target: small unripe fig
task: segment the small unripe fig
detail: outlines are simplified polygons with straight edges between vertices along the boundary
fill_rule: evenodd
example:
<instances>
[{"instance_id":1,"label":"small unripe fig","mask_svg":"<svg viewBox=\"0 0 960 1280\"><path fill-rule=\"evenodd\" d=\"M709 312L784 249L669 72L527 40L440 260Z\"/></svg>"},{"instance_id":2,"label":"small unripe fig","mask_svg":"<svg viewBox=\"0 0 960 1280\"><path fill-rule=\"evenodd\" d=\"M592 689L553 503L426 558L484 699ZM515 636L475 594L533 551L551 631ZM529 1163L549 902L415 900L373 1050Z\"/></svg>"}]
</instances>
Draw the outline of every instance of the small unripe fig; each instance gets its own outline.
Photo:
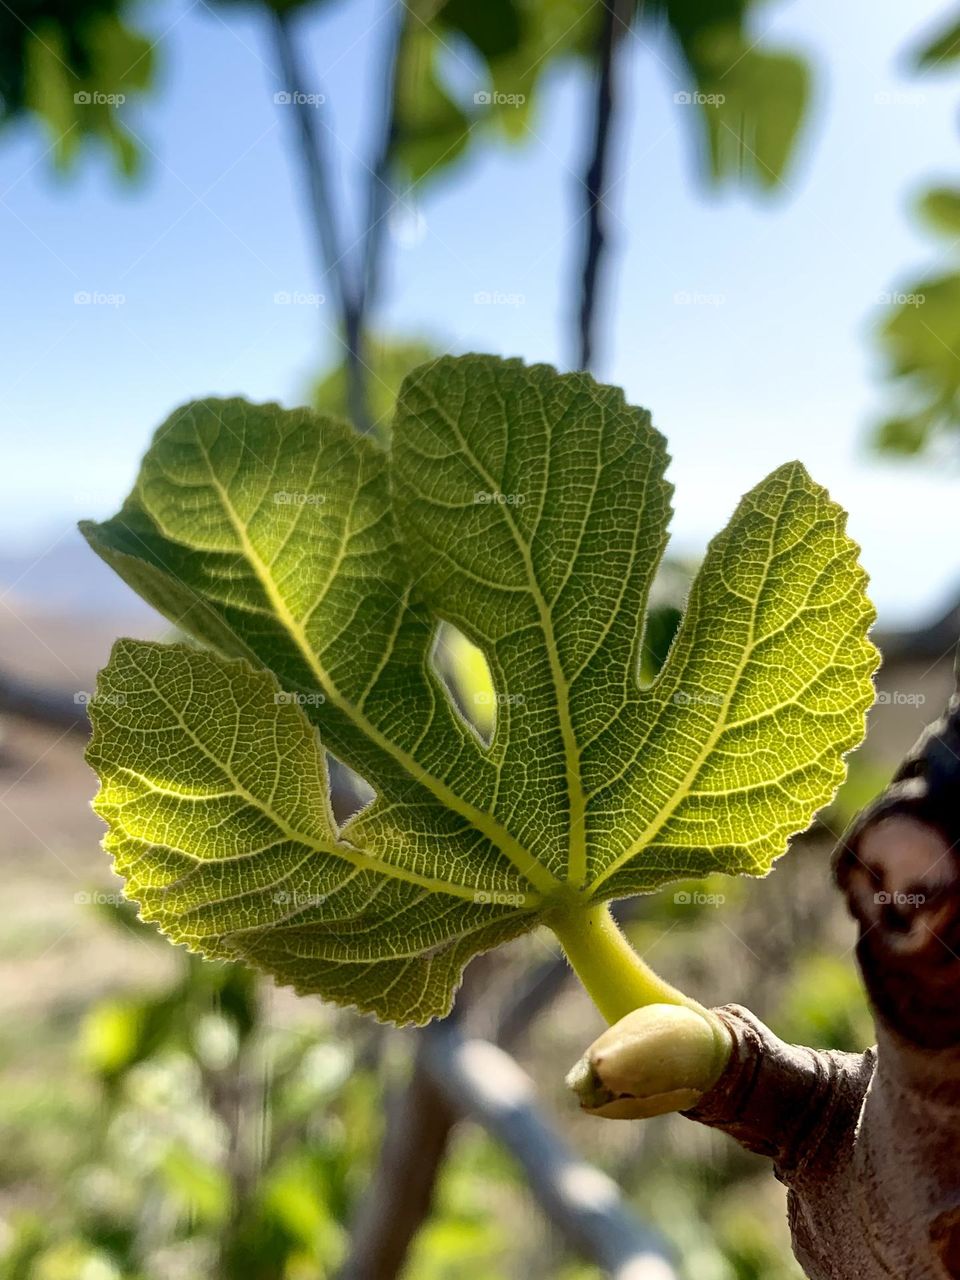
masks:
<instances>
[{"instance_id":1,"label":"small unripe fig","mask_svg":"<svg viewBox=\"0 0 960 1280\"><path fill-rule=\"evenodd\" d=\"M726 1062L730 1046L729 1035L721 1023L706 1012L679 1005L652 1004L634 1010L602 1034L567 1076L567 1085L579 1096L582 1109L598 1116L621 1119L643 1118L692 1108L719 1077Z\"/></svg>"}]
</instances>

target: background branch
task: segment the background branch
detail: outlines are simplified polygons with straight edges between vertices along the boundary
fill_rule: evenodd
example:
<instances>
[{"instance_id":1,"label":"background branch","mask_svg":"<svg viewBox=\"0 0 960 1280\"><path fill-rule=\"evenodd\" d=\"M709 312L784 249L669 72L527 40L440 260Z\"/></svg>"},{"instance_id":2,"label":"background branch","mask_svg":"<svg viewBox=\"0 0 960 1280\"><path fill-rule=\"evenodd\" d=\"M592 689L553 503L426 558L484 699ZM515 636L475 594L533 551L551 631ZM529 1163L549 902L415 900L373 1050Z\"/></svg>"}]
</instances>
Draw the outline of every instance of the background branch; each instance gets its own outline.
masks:
<instances>
[{"instance_id":1,"label":"background branch","mask_svg":"<svg viewBox=\"0 0 960 1280\"><path fill-rule=\"evenodd\" d=\"M362 246L362 272L358 298L358 327L363 330L371 307L377 299L383 263L383 249L390 216L396 197L393 182L394 161L400 137L398 71L411 15L404 0L388 0L392 10L392 26L387 42L382 78L383 89L382 130L369 171L366 220Z\"/></svg>"},{"instance_id":2,"label":"background branch","mask_svg":"<svg viewBox=\"0 0 960 1280\"><path fill-rule=\"evenodd\" d=\"M554 1170L543 1187L530 1187L547 1215L574 1248L602 1266L613 1265L612 1275L628 1275L619 1268L621 1255L640 1269L629 1272L629 1280L666 1280L674 1275L654 1234L637 1221L613 1182L569 1152L535 1108L531 1083L505 1049L519 1046L535 1022L570 979L572 970L561 953L528 971L510 1006L498 1014L493 1033L497 1042L464 1038L461 1029L464 1012L485 983L495 956L480 956L470 965L456 1010L444 1023L434 1023L418 1033L411 1079L388 1107L387 1131L371 1183L352 1225L352 1251L337 1280L390 1280L401 1272L415 1235L431 1212L434 1190L456 1121L463 1115L475 1121L506 1147L523 1168L550 1155ZM522 1124L513 1129L499 1107L488 1105L476 1088L484 1070L470 1067L471 1085L459 1093L466 1068L462 1045L479 1045L471 1060L484 1059L514 1081L523 1080L531 1101L521 1109ZM584 1178L619 1198L609 1223L598 1225L590 1215L575 1213L572 1222L558 1222L556 1214L566 1214L570 1206L559 1199L555 1181L562 1178L568 1161ZM594 1237L609 1227L613 1234L603 1253ZM452 1080L445 1074L455 1066Z\"/></svg>"},{"instance_id":3,"label":"background branch","mask_svg":"<svg viewBox=\"0 0 960 1280\"><path fill-rule=\"evenodd\" d=\"M388 1103L386 1129L373 1178L351 1226L351 1253L338 1274L338 1280L390 1280L402 1271L413 1238L430 1213L437 1178L448 1147L456 1113L436 1087L426 1063L426 1042L421 1034L409 1082Z\"/></svg>"},{"instance_id":4,"label":"background branch","mask_svg":"<svg viewBox=\"0 0 960 1280\"><path fill-rule=\"evenodd\" d=\"M577 367L591 369L595 355L598 299L602 264L608 240L603 199L606 190L610 143L616 119L617 106L615 73L617 47L622 36L628 29L631 6L623 0L605 0L597 51L597 70L593 141L583 182L586 198L586 232L581 270L580 301L578 324L579 341Z\"/></svg>"},{"instance_id":5,"label":"background branch","mask_svg":"<svg viewBox=\"0 0 960 1280\"><path fill-rule=\"evenodd\" d=\"M960 700L956 697L910 752L887 789L865 809L841 843L836 858L837 881L860 928L857 955L877 1027L877 1047L857 1056L784 1045L752 1015L733 1007L724 1011L736 1047L726 1071L690 1116L731 1134L747 1148L770 1155L789 1192L789 1214L795 1254L810 1280L910 1275L915 1280L939 1280L960 1274L960 1072L960 860L956 851L960 832Z\"/></svg>"},{"instance_id":6,"label":"background branch","mask_svg":"<svg viewBox=\"0 0 960 1280\"><path fill-rule=\"evenodd\" d=\"M366 384L366 364L364 359L360 291L351 278L338 226L329 177L329 164L316 109L306 99L317 90L307 87L290 11L272 9L270 18L277 60L285 92L291 95L291 118L317 239L318 256L323 276L332 280L336 294L344 345L348 404L354 425L363 432L370 429Z\"/></svg>"},{"instance_id":7,"label":"background branch","mask_svg":"<svg viewBox=\"0 0 960 1280\"><path fill-rule=\"evenodd\" d=\"M14 715L30 721L56 729L87 735L90 727L84 703L75 702L74 696L51 689L35 687L10 676L0 675L0 714Z\"/></svg>"},{"instance_id":8,"label":"background branch","mask_svg":"<svg viewBox=\"0 0 960 1280\"><path fill-rule=\"evenodd\" d=\"M580 1159L555 1132L537 1108L533 1082L510 1056L489 1041L465 1039L450 1021L433 1024L422 1033L425 1066L448 1105L481 1124L517 1161L540 1208L570 1245L617 1280L677 1280L661 1240L636 1220L616 1183L605 1174Z\"/></svg>"}]
</instances>

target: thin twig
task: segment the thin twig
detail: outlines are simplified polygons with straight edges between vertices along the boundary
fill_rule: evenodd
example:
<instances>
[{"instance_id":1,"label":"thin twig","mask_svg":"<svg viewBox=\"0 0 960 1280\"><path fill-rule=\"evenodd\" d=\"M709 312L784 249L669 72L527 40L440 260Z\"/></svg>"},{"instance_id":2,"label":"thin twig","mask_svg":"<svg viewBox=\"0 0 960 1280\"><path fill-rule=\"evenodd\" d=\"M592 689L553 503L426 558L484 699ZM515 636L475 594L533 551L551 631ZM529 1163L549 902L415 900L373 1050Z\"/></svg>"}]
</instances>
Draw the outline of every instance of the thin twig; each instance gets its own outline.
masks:
<instances>
[{"instance_id":1,"label":"thin twig","mask_svg":"<svg viewBox=\"0 0 960 1280\"><path fill-rule=\"evenodd\" d=\"M406 0L387 0L393 10L393 21L387 44L383 71L382 130L369 172L366 224L363 239L361 261L361 281L358 298L358 318L361 329L365 324L371 307L377 301L383 258L383 249L388 223L396 198L393 182L394 163L401 132L400 124L399 68L410 19Z\"/></svg>"},{"instance_id":2,"label":"thin twig","mask_svg":"<svg viewBox=\"0 0 960 1280\"><path fill-rule=\"evenodd\" d=\"M623 0L604 0L604 9L597 49L597 70L593 141L583 185L586 193L586 237L581 272L581 291L578 332L579 336L578 368L590 369L595 355L600 272L608 238L605 224L603 199L606 189L610 142L616 118L615 66L618 43L628 24L628 7Z\"/></svg>"},{"instance_id":3,"label":"thin twig","mask_svg":"<svg viewBox=\"0 0 960 1280\"><path fill-rule=\"evenodd\" d=\"M351 1253L336 1280L390 1280L400 1273L413 1240L431 1211L434 1191L448 1148L450 1135L461 1112L484 1126L488 1120L468 1106L451 1106L446 1086L436 1073L437 1051L431 1048L430 1037L461 1026L465 1012L486 985L494 955L479 956L468 969L454 1013L445 1021L417 1032L417 1046L411 1078L388 1106L387 1130L369 1188L360 1205L351 1233ZM562 953L540 964L522 980L511 1007L494 1021L490 1050L512 1052L523 1043L531 1027L568 982L572 970ZM639 1280L673 1273L649 1268L636 1274Z\"/></svg>"},{"instance_id":4,"label":"thin twig","mask_svg":"<svg viewBox=\"0 0 960 1280\"><path fill-rule=\"evenodd\" d=\"M401 1273L414 1238L430 1214L435 1189L458 1114L443 1099L425 1064L426 1030L416 1032L416 1049L410 1077L388 1101L386 1131L380 1145L375 1168L359 1204L351 1228L350 1251L335 1280L392 1280ZM490 955L480 957L470 966L448 1021L463 1018L492 961Z\"/></svg>"},{"instance_id":5,"label":"thin twig","mask_svg":"<svg viewBox=\"0 0 960 1280\"><path fill-rule=\"evenodd\" d=\"M332 279L336 291L344 342L348 404L354 424L363 432L369 429L365 368L359 298L360 292L351 279L337 222L328 173L329 166L316 109L310 102L311 91L307 89L289 10L272 11L272 27L277 58L286 92L291 98L291 117L294 122L302 169L317 235L320 265L323 273Z\"/></svg>"}]
</instances>

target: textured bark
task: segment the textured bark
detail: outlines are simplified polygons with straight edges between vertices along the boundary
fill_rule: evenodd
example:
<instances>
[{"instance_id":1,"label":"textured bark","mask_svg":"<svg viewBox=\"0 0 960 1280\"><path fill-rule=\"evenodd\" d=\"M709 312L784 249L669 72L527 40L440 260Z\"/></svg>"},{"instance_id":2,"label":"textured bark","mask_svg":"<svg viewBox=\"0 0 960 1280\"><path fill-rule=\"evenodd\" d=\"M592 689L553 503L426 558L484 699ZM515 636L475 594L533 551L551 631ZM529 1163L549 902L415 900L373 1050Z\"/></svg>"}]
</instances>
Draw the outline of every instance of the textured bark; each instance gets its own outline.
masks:
<instances>
[{"instance_id":1,"label":"textured bark","mask_svg":"<svg viewBox=\"0 0 960 1280\"><path fill-rule=\"evenodd\" d=\"M925 733L883 796L863 813L841 844L836 861L837 880L860 927L857 956L875 1016L878 1045L861 1056L786 1045L748 1012L733 1005L716 1011L731 1032L734 1049L724 1073L687 1116L730 1134L746 1148L769 1156L789 1192L789 1216L796 1256L811 1280L939 1280L960 1276L960 861L956 852L960 833L960 704L954 697L944 717Z\"/></svg>"},{"instance_id":2,"label":"textured bark","mask_svg":"<svg viewBox=\"0 0 960 1280\"><path fill-rule=\"evenodd\" d=\"M712 1011L731 1041L725 1067L705 1072L700 1030L687 1012L654 1005L629 1014L596 1041L568 1078L586 1110L613 1118L657 1114L686 1083L688 1118L725 1132L750 1151L767 1156L786 1187L794 1251L809 1280L941 1280L960 1276L960 854L960 698L953 697L944 716L926 731L884 794L861 814L841 843L835 858L836 879L859 926L857 956L874 1015L878 1045L860 1055L785 1044L747 1010L731 1005Z\"/></svg>"},{"instance_id":3,"label":"textured bark","mask_svg":"<svg viewBox=\"0 0 960 1280\"><path fill-rule=\"evenodd\" d=\"M731 1032L735 1048L725 1073L688 1117L726 1132L750 1150L772 1158L777 1176L788 1188L788 1209L795 1254L811 1280L871 1280L892 1277L939 1280L958 1274L956 1225L960 1218L960 1059L956 1052L920 1051L885 1033L878 1047L858 1055L786 1045L745 1009L729 1005L716 1011Z\"/></svg>"}]
</instances>

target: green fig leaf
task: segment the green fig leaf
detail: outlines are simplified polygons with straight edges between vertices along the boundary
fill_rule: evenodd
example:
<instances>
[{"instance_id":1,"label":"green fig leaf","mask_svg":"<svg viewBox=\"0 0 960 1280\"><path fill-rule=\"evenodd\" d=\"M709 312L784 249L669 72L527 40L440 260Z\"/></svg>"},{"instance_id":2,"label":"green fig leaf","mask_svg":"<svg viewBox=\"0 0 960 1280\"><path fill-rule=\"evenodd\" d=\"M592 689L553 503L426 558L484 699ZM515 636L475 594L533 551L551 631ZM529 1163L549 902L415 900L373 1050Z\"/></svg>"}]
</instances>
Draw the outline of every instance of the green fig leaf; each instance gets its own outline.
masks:
<instances>
[{"instance_id":1,"label":"green fig leaf","mask_svg":"<svg viewBox=\"0 0 960 1280\"><path fill-rule=\"evenodd\" d=\"M590 377L486 356L439 359L414 371L402 386L389 451L313 410L212 400L186 405L158 430L131 497L113 520L83 528L91 544L130 584L205 647L119 642L89 707L95 728L89 756L103 784L95 807L110 826L106 843L142 912L172 938L210 956L246 959L286 983L394 1021L421 1023L448 1010L464 964L473 954L583 907L715 871L762 875L843 781L843 756L861 740L877 655L866 634L874 616L843 513L796 462L780 468L749 493L708 551L664 664L651 683L643 659L646 600L666 543L670 506L666 446L645 413ZM436 669L438 628L452 625L486 657L496 704L489 741L463 716ZM363 776L376 797L339 825L331 808L327 752Z\"/></svg>"}]
</instances>

